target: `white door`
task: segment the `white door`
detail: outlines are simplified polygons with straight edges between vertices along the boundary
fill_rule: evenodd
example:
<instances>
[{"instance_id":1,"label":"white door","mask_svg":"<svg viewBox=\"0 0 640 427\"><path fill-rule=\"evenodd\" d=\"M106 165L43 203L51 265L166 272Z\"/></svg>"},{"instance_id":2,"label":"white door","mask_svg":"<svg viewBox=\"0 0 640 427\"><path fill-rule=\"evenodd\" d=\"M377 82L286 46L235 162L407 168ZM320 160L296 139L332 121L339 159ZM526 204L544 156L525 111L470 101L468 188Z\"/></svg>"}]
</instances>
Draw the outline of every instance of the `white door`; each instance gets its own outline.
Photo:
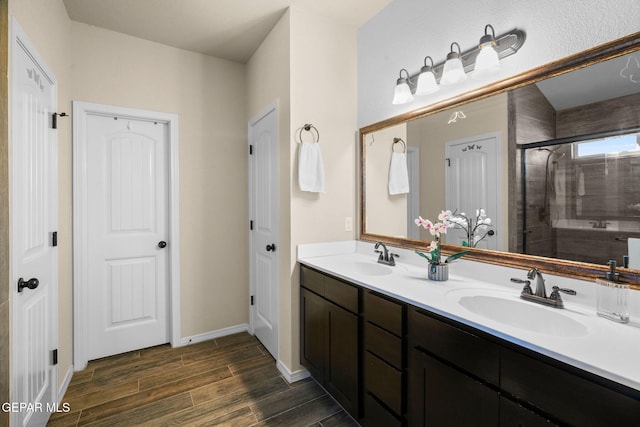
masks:
<instances>
[{"instance_id":1,"label":"white door","mask_svg":"<svg viewBox=\"0 0 640 427\"><path fill-rule=\"evenodd\" d=\"M250 279L251 301L250 314L253 332L271 354L278 359L278 331L277 327L278 311L278 245L277 241L278 229L278 157L277 108L273 106L249 122L250 159L249 163L250 175Z\"/></svg>"},{"instance_id":2,"label":"white door","mask_svg":"<svg viewBox=\"0 0 640 427\"><path fill-rule=\"evenodd\" d=\"M113 115L89 114L86 123L87 153L87 260L88 270L87 295L88 311L87 356L88 360L169 342L168 301L168 240L168 156L169 140L167 123L136 119Z\"/></svg>"},{"instance_id":3,"label":"white door","mask_svg":"<svg viewBox=\"0 0 640 427\"><path fill-rule=\"evenodd\" d=\"M485 209L487 216L491 218L493 225L490 229L494 232L493 236L488 236L477 245L477 247L497 250L501 249L500 240L498 233L501 228L501 171L499 134L489 134L446 143L445 152L446 207L450 210L465 214L475 220L476 209ZM452 229L447 232L447 243L461 245L468 237L461 230Z\"/></svg>"},{"instance_id":4,"label":"white door","mask_svg":"<svg viewBox=\"0 0 640 427\"><path fill-rule=\"evenodd\" d=\"M56 130L51 129L52 117L56 104L56 82L15 21L12 21L11 116L11 136L10 145L11 193L12 301L12 377L11 401L29 404L23 410L11 414L15 425L41 426L46 424L53 403L57 403L57 367L53 365L53 352L57 344L57 250L53 245L52 233L57 229L57 145ZM25 280L29 287L23 287Z\"/></svg>"}]
</instances>

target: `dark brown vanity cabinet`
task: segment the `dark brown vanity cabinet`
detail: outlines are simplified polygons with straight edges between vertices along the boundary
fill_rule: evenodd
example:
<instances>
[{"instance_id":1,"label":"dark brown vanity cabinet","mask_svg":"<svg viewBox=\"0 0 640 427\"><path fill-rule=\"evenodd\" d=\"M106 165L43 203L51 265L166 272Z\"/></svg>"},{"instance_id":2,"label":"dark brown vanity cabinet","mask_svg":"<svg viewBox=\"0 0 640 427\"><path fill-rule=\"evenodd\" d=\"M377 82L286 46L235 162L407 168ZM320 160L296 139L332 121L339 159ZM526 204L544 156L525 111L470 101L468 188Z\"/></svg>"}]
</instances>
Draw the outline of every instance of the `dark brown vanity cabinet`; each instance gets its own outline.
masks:
<instances>
[{"instance_id":1,"label":"dark brown vanity cabinet","mask_svg":"<svg viewBox=\"0 0 640 427\"><path fill-rule=\"evenodd\" d=\"M308 268L301 266L301 359L302 365L306 367L314 378L355 418L359 418L360 398L359 352L360 326L359 316L360 308L360 288L346 283Z\"/></svg>"},{"instance_id":2,"label":"dark brown vanity cabinet","mask_svg":"<svg viewBox=\"0 0 640 427\"><path fill-rule=\"evenodd\" d=\"M499 426L499 347L494 344L434 318L423 310L412 308L409 314L409 340L410 350L408 393L409 415L409 426L465 425L492 426Z\"/></svg>"},{"instance_id":3,"label":"dark brown vanity cabinet","mask_svg":"<svg viewBox=\"0 0 640 427\"><path fill-rule=\"evenodd\" d=\"M364 290L364 346L363 357L364 365L363 369L364 381L364 407L362 425L368 427L388 427L404 425L406 410L406 382L407 378L406 337L406 321L407 305L398 301L372 291Z\"/></svg>"},{"instance_id":4,"label":"dark brown vanity cabinet","mask_svg":"<svg viewBox=\"0 0 640 427\"><path fill-rule=\"evenodd\" d=\"M560 425L593 426L640 426L640 392L442 316L301 266L301 362L346 410L365 427L424 426L520 426L532 427Z\"/></svg>"},{"instance_id":5,"label":"dark brown vanity cabinet","mask_svg":"<svg viewBox=\"0 0 640 427\"><path fill-rule=\"evenodd\" d=\"M589 373L426 311L411 307L409 314L409 355L408 414L409 426L443 425L528 426L575 425L584 426L640 426L640 392Z\"/></svg>"}]
</instances>

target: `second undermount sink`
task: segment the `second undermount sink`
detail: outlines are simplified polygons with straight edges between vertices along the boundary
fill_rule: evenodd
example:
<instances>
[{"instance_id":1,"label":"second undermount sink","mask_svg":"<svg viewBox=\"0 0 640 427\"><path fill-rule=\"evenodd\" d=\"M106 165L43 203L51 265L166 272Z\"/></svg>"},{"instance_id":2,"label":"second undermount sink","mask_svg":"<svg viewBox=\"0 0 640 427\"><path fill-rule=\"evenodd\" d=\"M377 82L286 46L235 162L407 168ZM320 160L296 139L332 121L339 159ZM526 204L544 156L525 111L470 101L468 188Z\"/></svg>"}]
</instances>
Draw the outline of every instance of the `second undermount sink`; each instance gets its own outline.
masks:
<instances>
[{"instance_id":1,"label":"second undermount sink","mask_svg":"<svg viewBox=\"0 0 640 427\"><path fill-rule=\"evenodd\" d=\"M533 332L560 337L577 337L587 335L588 331L585 325L555 309L536 305L530 302L519 300L517 296L475 295L467 295L459 298L458 303L467 310L481 316L506 325Z\"/></svg>"},{"instance_id":2,"label":"second undermount sink","mask_svg":"<svg viewBox=\"0 0 640 427\"><path fill-rule=\"evenodd\" d=\"M391 267L379 264L375 262L354 262L353 267L354 271L359 274L371 276L381 276L388 275L392 273Z\"/></svg>"}]
</instances>

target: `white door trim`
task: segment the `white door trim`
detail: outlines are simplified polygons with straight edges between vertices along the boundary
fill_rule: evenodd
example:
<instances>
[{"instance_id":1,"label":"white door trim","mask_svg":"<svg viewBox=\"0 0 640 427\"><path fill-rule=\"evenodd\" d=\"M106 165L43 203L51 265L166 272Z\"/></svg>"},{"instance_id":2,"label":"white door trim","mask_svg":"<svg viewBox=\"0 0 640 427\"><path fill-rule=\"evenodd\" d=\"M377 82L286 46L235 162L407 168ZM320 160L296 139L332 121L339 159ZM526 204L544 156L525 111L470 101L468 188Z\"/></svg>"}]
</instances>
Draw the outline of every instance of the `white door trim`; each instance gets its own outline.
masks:
<instances>
[{"instance_id":1,"label":"white door trim","mask_svg":"<svg viewBox=\"0 0 640 427\"><path fill-rule=\"evenodd\" d=\"M89 114L94 114L142 120L147 120L167 123L169 131L169 243L169 311L170 344L175 347L181 345L180 298L180 259L179 186L179 158L178 115L92 103L73 101L73 224L74 246L73 252L74 266L73 294L74 302L74 367L76 371L84 369L88 363L86 350L87 336L88 302L86 285L88 278L88 229L87 214L88 210L87 185L87 118Z\"/></svg>"},{"instance_id":2,"label":"white door trim","mask_svg":"<svg viewBox=\"0 0 640 427\"><path fill-rule=\"evenodd\" d=\"M276 100L255 116L248 121L248 145L251 145L252 139L252 126L269 114L275 110L276 120L278 120L278 100ZM254 249L253 234L249 231L249 289L250 295L255 295L256 291L256 286L253 268L254 256ZM253 181L254 169L251 156L249 156L249 186L248 190L249 204L249 218L253 218L255 207L253 201ZM254 327L255 317L254 308L249 304L249 331L253 336L255 333ZM277 197L276 204L277 218L279 218L279 188L275 188ZM278 331L278 337L277 354L272 356L279 361L280 332ZM278 291L278 296L276 299L276 311L279 317L279 285L275 284ZM279 235L279 223L275 225L276 235ZM279 169L277 166L274 173L279 174ZM276 262L276 269L280 265ZM280 321L278 317L278 329ZM277 158L275 163L279 163ZM278 128L277 134L280 133ZM281 253L278 250L277 254ZM278 255L278 261L280 256Z\"/></svg>"}]
</instances>

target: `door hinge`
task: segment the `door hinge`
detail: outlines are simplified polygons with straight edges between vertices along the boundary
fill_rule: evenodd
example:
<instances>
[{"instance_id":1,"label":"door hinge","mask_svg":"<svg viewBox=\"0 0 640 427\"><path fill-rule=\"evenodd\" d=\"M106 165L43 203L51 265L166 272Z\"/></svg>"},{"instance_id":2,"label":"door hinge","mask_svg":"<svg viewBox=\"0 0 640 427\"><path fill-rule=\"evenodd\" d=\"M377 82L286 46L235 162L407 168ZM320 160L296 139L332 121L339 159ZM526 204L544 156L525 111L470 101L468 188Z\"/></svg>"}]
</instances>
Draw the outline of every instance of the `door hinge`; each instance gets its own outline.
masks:
<instances>
[{"instance_id":1,"label":"door hinge","mask_svg":"<svg viewBox=\"0 0 640 427\"><path fill-rule=\"evenodd\" d=\"M253 306L254 304L254 297L252 294L250 297L250 305Z\"/></svg>"},{"instance_id":2,"label":"door hinge","mask_svg":"<svg viewBox=\"0 0 640 427\"><path fill-rule=\"evenodd\" d=\"M249 155L253 155L253 145L249 145Z\"/></svg>"},{"instance_id":3,"label":"door hinge","mask_svg":"<svg viewBox=\"0 0 640 427\"><path fill-rule=\"evenodd\" d=\"M58 349L54 349L52 352L52 365L54 365L54 366L58 364Z\"/></svg>"},{"instance_id":4,"label":"door hinge","mask_svg":"<svg viewBox=\"0 0 640 427\"><path fill-rule=\"evenodd\" d=\"M68 116L66 112L65 114L64 112L62 113L52 113L52 121L51 125L52 129L57 129L57 118L58 116L62 117L66 117Z\"/></svg>"},{"instance_id":5,"label":"door hinge","mask_svg":"<svg viewBox=\"0 0 640 427\"><path fill-rule=\"evenodd\" d=\"M59 232L55 231L53 232L52 233L51 242L51 246L53 247L57 247L58 245L58 233Z\"/></svg>"},{"instance_id":6,"label":"door hinge","mask_svg":"<svg viewBox=\"0 0 640 427\"><path fill-rule=\"evenodd\" d=\"M253 230L254 226L253 224L253 220L250 220L250 230Z\"/></svg>"}]
</instances>

